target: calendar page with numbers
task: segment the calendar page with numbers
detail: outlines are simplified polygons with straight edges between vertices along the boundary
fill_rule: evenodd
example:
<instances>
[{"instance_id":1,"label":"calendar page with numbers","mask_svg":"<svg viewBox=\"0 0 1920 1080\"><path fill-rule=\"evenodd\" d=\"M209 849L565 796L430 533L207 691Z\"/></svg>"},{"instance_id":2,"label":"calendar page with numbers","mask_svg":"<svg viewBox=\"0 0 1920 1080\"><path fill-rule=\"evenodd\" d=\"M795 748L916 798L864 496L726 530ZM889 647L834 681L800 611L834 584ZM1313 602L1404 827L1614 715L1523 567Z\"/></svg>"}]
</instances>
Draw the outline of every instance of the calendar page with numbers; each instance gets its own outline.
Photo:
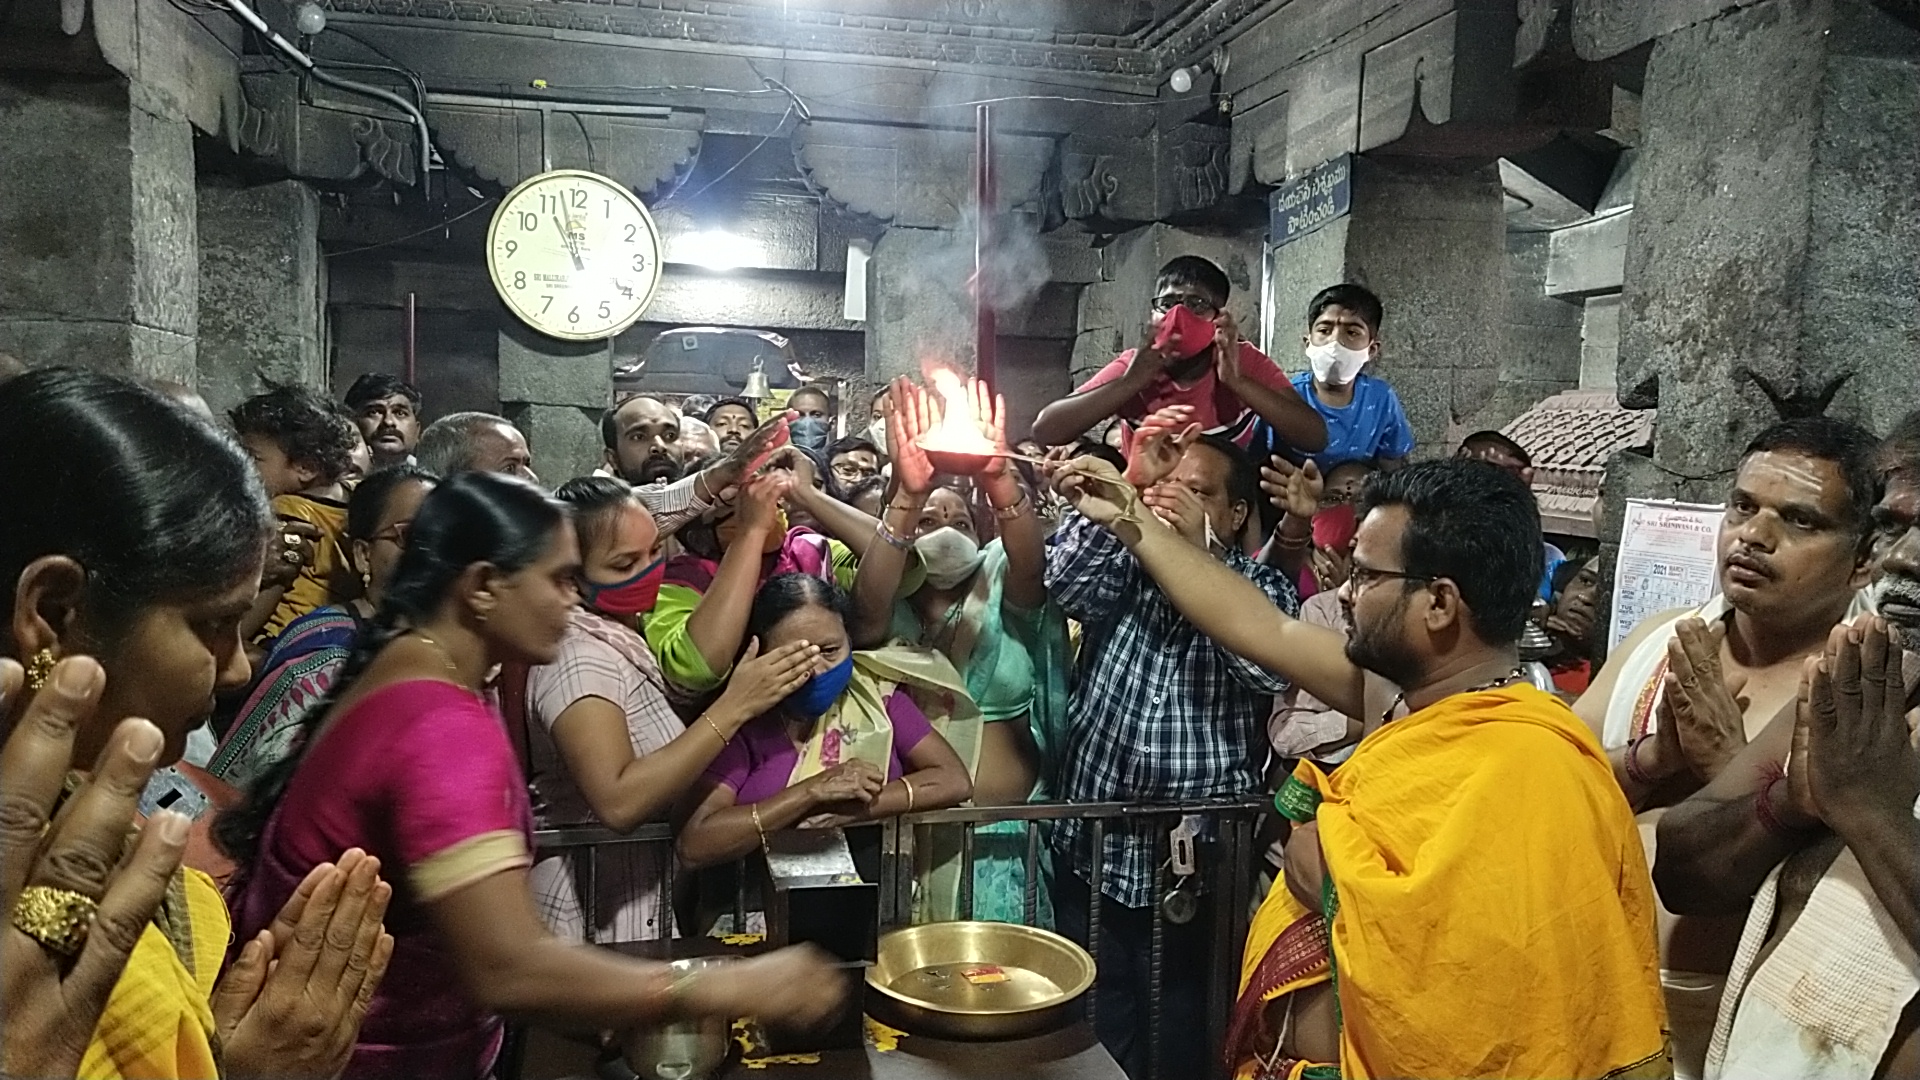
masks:
<instances>
[{"instance_id":1,"label":"calendar page with numbers","mask_svg":"<svg viewBox=\"0 0 1920 1080\"><path fill-rule=\"evenodd\" d=\"M1644 618L1675 608L1699 606L1718 592L1716 544L1724 507L1663 501L1629 499L1625 507L1619 556L1615 574L1614 604L1608 641L1615 649Z\"/></svg>"}]
</instances>

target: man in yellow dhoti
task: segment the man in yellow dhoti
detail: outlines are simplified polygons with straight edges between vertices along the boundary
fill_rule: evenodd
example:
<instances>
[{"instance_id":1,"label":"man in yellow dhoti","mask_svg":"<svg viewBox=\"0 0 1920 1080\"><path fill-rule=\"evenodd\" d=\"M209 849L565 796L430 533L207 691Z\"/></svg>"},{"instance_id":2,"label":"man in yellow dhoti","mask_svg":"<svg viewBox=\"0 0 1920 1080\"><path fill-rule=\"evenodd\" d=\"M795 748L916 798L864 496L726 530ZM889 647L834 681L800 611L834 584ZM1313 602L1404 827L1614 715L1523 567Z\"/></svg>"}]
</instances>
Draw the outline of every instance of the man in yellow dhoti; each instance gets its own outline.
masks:
<instances>
[{"instance_id":1,"label":"man in yellow dhoti","mask_svg":"<svg viewBox=\"0 0 1920 1080\"><path fill-rule=\"evenodd\" d=\"M1514 650L1542 571L1538 513L1523 483L1479 462L1427 462L1372 479L1363 495L1351 579L1340 594L1352 628L1348 636L1293 620L1154 518L1109 467L1083 458L1066 466L1055 483L1084 515L1113 529L1187 618L1222 647L1272 669L1349 715L1379 719L1404 702L1410 714L1386 724L1374 719L1350 759L1331 777L1304 763L1276 800L1297 825L1287 844L1286 867L1256 919L1226 1053L1244 1077L1662 1077L1670 1075L1655 946L1651 884L1630 810L1592 733L1559 700L1526 686Z\"/></svg>"}]
</instances>

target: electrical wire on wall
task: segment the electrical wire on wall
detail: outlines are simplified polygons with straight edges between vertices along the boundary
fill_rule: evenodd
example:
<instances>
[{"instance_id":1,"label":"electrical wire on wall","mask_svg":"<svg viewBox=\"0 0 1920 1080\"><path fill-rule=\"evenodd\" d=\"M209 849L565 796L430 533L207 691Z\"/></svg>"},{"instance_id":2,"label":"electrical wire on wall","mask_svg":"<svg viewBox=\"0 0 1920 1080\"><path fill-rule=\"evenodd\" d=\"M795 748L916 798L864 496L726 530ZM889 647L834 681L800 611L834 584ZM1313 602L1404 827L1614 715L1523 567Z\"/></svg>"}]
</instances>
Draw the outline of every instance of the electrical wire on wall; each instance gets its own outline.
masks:
<instances>
[{"instance_id":1,"label":"electrical wire on wall","mask_svg":"<svg viewBox=\"0 0 1920 1080\"><path fill-rule=\"evenodd\" d=\"M498 202L498 196L489 196L476 205L454 216L399 237L362 246L338 251L327 252L325 257L332 258L375 250L399 244L437 230L446 228Z\"/></svg>"}]
</instances>

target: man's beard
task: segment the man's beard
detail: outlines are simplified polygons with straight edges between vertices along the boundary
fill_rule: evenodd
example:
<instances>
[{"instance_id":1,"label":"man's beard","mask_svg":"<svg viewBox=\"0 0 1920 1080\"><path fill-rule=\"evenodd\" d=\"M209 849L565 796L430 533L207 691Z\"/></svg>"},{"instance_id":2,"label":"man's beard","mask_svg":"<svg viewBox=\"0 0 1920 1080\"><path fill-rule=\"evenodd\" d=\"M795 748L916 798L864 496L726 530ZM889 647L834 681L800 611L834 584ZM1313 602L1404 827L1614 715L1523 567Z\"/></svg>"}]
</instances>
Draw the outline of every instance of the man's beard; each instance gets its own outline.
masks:
<instances>
[{"instance_id":1,"label":"man's beard","mask_svg":"<svg viewBox=\"0 0 1920 1080\"><path fill-rule=\"evenodd\" d=\"M653 455L642 461L639 466L630 473L623 471L623 479L636 486L643 486L661 482L673 482L681 477L681 466L669 457Z\"/></svg>"},{"instance_id":2,"label":"man's beard","mask_svg":"<svg viewBox=\"0 0 1920 1080\"><path fill-rule=\"evenodd\" d=\"M1868 597L1871 609L1886 619L1902 645L1910 651L1920 651L1920 581L1901 575L1883 575L1869 590Z\"/></svg>"},{"instance_id":3,"label":"man's beard","mask_svg":"<svg viewBox=\"0 0 1920 1080\"><path fill-rule=\"evenodd\" d=\"M1404 689L1416 687L1423 676L1423 665L1407 646L1398 629L1407 609L1407 599L1403 596L1386 615L1365 626L1357 621L1350 609L1345 613L1350 628L1344 652L1348 660Z\"/></svg>"}]
</instances>

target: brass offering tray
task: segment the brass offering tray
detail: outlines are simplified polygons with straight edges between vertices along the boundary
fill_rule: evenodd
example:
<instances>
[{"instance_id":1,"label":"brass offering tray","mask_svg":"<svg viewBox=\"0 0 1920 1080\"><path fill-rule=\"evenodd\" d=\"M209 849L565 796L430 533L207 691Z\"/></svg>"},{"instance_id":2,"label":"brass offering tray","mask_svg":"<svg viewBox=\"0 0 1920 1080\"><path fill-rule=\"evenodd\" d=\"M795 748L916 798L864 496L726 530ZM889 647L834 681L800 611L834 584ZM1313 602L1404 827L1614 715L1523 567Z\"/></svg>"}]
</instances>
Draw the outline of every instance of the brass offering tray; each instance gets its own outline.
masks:
<instances>
[{"instance_id":1,"label":"brass offering tray","mask_svg":"<svg viewBox=\"0 0 1920 1080\"><path fill-rule=\"evenodd\" d=\"M1094 982L1095 963L1084 949L1056 933L1023 925L978 921L932 923L893 931L880 938L877 961L867 970L867 982L874 992L867 1005L878 1018L905 1031L941 1038L1004 1039L1027 1037L1063 1026L1075 1018L1077 1002Z\"/></svg>"}]
</instances>

